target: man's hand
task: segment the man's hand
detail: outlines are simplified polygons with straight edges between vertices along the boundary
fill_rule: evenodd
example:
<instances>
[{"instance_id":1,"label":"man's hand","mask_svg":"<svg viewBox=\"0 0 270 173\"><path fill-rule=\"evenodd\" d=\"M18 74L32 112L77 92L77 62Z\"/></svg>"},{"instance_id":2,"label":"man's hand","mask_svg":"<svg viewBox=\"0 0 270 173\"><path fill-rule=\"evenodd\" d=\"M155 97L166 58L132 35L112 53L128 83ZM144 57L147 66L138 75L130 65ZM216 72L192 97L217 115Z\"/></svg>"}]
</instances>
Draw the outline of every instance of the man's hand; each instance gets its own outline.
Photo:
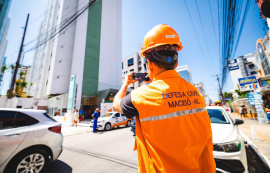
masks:
<instances>
[{"instance_id":1,"label":"man's hand","mask_svg":"<svg viewBox=\"0 0 270 173\"><path fill-rule=\"evenodd\" d=\"M129 75L125 76L125 79L123 85L126 86L127 86L134 82L138 82L135 80L133 80L131 76L135 73L133 72L132 71Z\"/></svg>"}]
</instances>

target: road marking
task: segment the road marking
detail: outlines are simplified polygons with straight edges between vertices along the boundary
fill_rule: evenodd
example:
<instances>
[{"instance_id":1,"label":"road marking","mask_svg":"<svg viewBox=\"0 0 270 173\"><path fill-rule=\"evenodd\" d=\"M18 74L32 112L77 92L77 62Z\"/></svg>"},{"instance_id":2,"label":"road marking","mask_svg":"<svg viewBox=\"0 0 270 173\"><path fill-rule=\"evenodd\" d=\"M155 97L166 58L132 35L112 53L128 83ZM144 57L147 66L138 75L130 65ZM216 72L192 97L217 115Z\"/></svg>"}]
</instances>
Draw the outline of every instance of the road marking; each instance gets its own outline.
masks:
<instances>
[{"instance_id":1,"label":"road marking","mask_svg":"<svg viewBox=\"0 0 270 173\"><path fill-rule=\"evenodd\" d=\"M269 143L270 143L270 139L266 137L260 133L256 131L257 135ZM249 129L250 131L251 129L251 127L249 125L243 124L243 126Z\"/></svg>"}]
</instances>

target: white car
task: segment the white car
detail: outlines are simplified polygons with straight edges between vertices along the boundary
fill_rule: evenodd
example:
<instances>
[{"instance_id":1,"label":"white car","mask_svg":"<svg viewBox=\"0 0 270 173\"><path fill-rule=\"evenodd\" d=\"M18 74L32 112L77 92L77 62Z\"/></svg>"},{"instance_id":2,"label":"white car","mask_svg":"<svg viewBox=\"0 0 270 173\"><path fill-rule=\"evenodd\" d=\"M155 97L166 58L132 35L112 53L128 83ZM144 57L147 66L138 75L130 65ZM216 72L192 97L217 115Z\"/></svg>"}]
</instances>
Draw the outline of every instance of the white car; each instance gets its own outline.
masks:
<instances>
[{"instance_id":1,"label":"white car","mask_svg":"<svg viewBox=\"0 0 270 173\"><path fill-rule=\"evenodd\" d=\"M226 111L222 107L216 106L207 106L207 110L211 120L211 124L213 136L213 141L214 149L213 153L215 160L217 173L223 173L232 172L243 173L241 172L247 173L248 171L247 159L245 147L245 141L243 137L239 134L238 125L242 124L245 122L237 119L234 121L232 120Z\"/></svg>"},{"instance_id":2,"label":"white car","mask_svg":"<svg viewBox=\"0 0 270 173\"><path fill-rule=\"evenodd\" d=\"M62 151L63 137L61 133L61 125L52 118L46 114L46 111L37 110L21 109L10 109L0 108L0 172L8 173L10 172L14 173L27 172L34 172L38 173L44 169L49 161L49 159L53 160L57 159L60 155Z\"/></svg>"},{"instance_id":3,"label":"white car","mask_svg":"<svg viewBox=\"0 0 270 173\"><path fill-rule=\"evenodd\" d=\"M100 130L107 130L107 131L114 127L117 127L125 125L125 126L130 127L131 125L131 119L127 119L125 115L117 112L109 112L111 113L106 113L106 114L98 118L97 129ZM91 120L90 127L93 127L93 120Z\"/></svg>"}]
</instances>

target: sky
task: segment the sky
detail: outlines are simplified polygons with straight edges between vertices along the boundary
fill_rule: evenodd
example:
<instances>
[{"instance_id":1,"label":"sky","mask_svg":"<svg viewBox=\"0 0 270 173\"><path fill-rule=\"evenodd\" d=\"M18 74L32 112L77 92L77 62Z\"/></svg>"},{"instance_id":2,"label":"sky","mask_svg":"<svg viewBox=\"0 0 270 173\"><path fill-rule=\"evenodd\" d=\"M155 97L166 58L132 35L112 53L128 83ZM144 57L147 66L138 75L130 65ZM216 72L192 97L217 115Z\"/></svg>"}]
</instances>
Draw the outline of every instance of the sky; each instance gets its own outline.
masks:
<instances>
[{"instance_id":1,"label":"sky","mask_svg":"<svg viewBox=\"0 0 270 173\"><path fill-rule=\"evenodd\" d=\"M220 57L218 44L219 40L218 18L217 1L203 0L147 0L122 0L122 59L138 51L138 47L142 44L143 39L145 35L150 29L159 24L167 24L174 28L178 34L183 45L183 49L179 53L179 66L184 65L188 65L192 73L193 83L203 82L204 86L206 92L213 101L218 100L218 84L216 78L212 75L221 74ZM11 19L9 32L7 38L9 42L6 53L7 59L7 64L14 64L17 58L20 44L26 19L27 13L30 14L29 24L26 35L25 44L37 38L40 24L44 16L46 7L49 0L12 0L11 8L8 15ZM263 24L259 16L259 11L257 5L252 1L237 51L234 58L247 54L256 52L256 40L264 37ZM23 65L31 65L34 51L24 54ZM5 94L12 74L8 73L4 77L4 86L0 94ZM233 86L229 74L227 82L223 89L225 91L229 91ZM196 5L196 1L198 6L198 11ZM212 23L211 15L213 19Z\"/></svg>"}]
</instances>

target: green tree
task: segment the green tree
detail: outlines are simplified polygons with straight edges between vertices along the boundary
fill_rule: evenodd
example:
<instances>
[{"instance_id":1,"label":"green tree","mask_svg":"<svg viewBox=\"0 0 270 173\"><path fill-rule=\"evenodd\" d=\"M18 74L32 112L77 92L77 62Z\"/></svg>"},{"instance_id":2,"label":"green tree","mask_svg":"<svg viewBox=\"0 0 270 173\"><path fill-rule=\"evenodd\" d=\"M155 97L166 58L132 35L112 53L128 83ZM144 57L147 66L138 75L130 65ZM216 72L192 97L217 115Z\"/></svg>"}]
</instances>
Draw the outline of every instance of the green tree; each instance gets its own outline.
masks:
<instances>
[{"instance_id":1,"label":"green tree","mask_svg":"<svg viewBox=\"0 0 270 173\"><path fill-rule=\"evenodd\" d=\"M11 64L10 67L12 71L16 68L15 67L14 64Z\"/></svg>"},{"instance_id":2,"label":"green tree","mask_svg":"<svg viewBox=\"0 0 270 173\"><path fill-rule=\"evenodd\" d=\"M7 69L6 65L3 65L1 69L1 72L2 74L6 72L4 71L7 70Z\"/></svg>"},{"instance_id":3,"label":"green tree","mask_svg":"<svg viewBox=\"0 0 270 173\"><path fill-rule=\"evenodd\" d=\"M20 78L21 77L26 74L24 73L26 72L20 72L19 76L20 74Z\"/></svg>"}]
</instances>

